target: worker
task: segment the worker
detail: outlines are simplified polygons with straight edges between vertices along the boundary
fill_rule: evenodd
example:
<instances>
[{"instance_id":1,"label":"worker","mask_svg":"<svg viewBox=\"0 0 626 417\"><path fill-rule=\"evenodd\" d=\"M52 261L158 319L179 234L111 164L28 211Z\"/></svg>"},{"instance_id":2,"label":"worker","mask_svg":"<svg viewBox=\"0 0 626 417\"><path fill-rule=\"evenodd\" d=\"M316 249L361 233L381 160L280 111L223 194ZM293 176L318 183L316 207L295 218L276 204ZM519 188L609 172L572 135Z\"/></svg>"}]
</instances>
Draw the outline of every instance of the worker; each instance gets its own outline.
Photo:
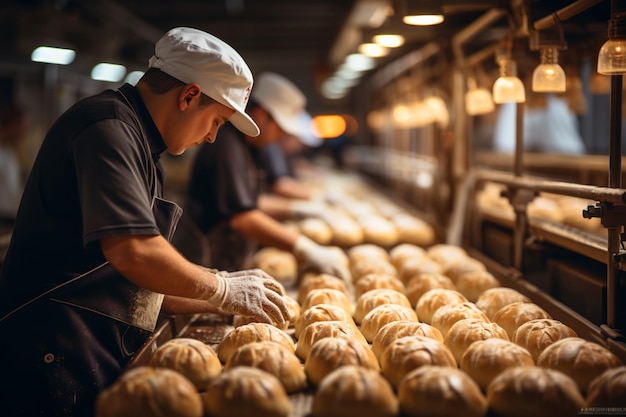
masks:
<instances>
[{"instance_id":1,"label":"worker","mask_svg":"<svg viewBox=\"0 0 626 417\"><path fill-rule=\"evenodd\" d=\"M350 282L344 251L339 248L318 245L304 235L284 226L280 221L286 219L330 215L327 205L322 201L301 199L287 199L259 193L264 179L259 173L259 150L276 143L283 134L300 135L302 124L298 118L305 105L304 95L290 80L276 73L263 73L258 78L251 95L249 113L259 126L261 133L257 138L238 132L228 123L222 128L215 143L202 145L196 154L191 170L186 211L197 229L208 236L210 263L220 269L231 270L249 266L252 256L259 246L271 246L294 253L303 268L331 274Z\"/></svg>"},{"instance_id":2,"label":"worker","mask_svg":"<svg viewBox=\"0 0 626 417\"><path fill-rule=\"evenodd\" d=\"M26 185L0 279L0 355L3 359L0 372L6 382L0 393L3 416L92 416L97 394L117 378L134 353L148 340L155 328L161 310L172 313L197 313L212 312L243 315L261 322L283 324L291 318L281 284L261 270L218 272L189 262L169 242L181 208L161 198L164 174L158 157L165 151L176 156L193 146L214 140L219 127L227 121L250 137L258 136L259 128L245 111L253 81L252 73L242 57L224 41L194 28L172 28L157 42L146 72L134 87L128 83L77 102L56 120L44 139Z\"/></svg>"}]
</instances>

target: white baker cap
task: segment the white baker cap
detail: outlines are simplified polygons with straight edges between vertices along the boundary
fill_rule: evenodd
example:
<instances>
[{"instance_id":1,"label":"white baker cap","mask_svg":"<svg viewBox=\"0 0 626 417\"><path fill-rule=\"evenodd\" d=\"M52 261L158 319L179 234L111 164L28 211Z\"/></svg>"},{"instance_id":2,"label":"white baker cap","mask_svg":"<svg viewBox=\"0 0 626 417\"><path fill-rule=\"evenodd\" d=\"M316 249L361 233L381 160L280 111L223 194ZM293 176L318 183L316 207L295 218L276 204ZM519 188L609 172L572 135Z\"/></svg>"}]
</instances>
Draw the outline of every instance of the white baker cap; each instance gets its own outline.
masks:
<instances>
[{"instance_id":1,"label":"white baker cap","mask_svg":"<svg viewBox=\"0 0 626 417\"><path fill-rule=\"evenodd\" d=\"M283 76L272 72L264 72L258 77L252 92L252 98L269 112L272 117L284 132L297 136L303 136L307 134L303 129L303 125L300 117L302 112L305 112L305 108L307 100L304 94L289 80Z\"/></svg>"},{"instance_id":2,"label":"white baker cap","mask_svg":"<svg viewBox=\"0 0 626 417\"><path fill-rule=\"evenodd\" d=\"M258 136L260 132L258 126L245 111L253 83L252 73L245 61L233 48L218 38L205 32L196 29L185 27L180 27L169 30L156 44L155 54L149 61L149 68L157 68L184 83L197 83L204 94L235 111L230 121L237 129L249 136Z\"/></svg>"}]
</instances>

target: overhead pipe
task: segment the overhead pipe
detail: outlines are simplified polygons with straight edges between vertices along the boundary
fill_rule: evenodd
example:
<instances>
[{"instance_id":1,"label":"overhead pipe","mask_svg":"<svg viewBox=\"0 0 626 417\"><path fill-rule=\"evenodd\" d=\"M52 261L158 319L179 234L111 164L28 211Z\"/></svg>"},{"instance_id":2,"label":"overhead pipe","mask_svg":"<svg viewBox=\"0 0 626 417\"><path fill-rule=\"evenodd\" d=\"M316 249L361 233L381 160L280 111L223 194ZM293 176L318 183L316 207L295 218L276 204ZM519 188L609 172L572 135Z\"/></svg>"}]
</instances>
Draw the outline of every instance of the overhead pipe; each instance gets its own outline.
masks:
<instances>
[{"instance_id":1,"label":"overhead pipe","mask_svg":"<svg viewBox=\"0 0 626 417\"><path fill-rule=\"evenodd\" d=\"M534 30L542 30L547 29L555 25L560 21L564 21L581 13L597 4L602 2L604 0L579 0L547 16L538 20L533 25Z\"/></svg>"}]
</instances>

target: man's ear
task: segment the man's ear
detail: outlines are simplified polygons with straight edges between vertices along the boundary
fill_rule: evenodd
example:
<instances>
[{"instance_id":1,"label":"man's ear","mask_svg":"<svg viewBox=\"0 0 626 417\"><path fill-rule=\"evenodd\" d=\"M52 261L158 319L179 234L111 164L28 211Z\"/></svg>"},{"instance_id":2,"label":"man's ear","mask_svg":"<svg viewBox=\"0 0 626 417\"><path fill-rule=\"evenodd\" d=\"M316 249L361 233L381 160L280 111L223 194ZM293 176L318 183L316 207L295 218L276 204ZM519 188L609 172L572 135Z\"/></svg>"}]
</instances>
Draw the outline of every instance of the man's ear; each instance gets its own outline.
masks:
<instances>
[{"instance_id":1,"label":"man's ear","mask_svg":"<svg viewBox=\"0 0 626 417\"><path fill-rule=\"evenodd\" d=\"M179 104L182 110L183 109L191 104L192 100L196 98L199 98L201 94L201 90L198 84L186 84L182 89L179 96Z\"/></svg>"}]
</instances>

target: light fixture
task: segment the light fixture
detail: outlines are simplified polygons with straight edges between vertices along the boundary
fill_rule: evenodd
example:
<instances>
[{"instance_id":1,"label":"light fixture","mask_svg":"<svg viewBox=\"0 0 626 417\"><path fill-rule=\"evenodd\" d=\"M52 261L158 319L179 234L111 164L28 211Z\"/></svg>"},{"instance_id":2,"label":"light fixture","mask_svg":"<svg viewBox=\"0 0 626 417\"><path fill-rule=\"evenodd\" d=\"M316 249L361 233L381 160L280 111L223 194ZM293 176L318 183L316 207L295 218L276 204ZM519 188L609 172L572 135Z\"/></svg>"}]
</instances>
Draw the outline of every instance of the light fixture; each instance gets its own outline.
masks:
<instances>
[{"instance_id":1,"label":"light fixture","mask_svg":"<svg viewBox=\"0 0 626 417\"><path fill-rule=\"evenodd\" d=\"M70 49L53 47L44 46L40 46L33 50L31 57L32 62L38 62L51 64L66 65L70 64L74 59L76 54L74 50Z\"/></svg>"},{"instance_id":2,"label":"light fixture","mask_svg":"<svg viewBox=\"0 0 626 417\"><path fill-rule=\"evenodd\" d=\"M358 51L362 54L370 57L375 58L386 56L389 52L388 48L387 48L376 43L364 43L359 46Z\"/></svg>"},{"instance_id":3,"label":"light fixture","mask_svg":"<svg viewBox=\"0 0 626 417\"><path fill-rule=\"evenodd\" d=\"M438 1L426 0L405 0L402 20L405 24L412 25L423 26L436 25L441 23L445 20L441 10L441 6Z\"/></svg>"},{"instance_id":4,"label":"light fixture","mask_svg":"<svg viewBox=\"0 0 626 417\"><path fill-rule=\"evenodd\" d=\"M424 100L424 104L426 108L430 113L431 121L443 128L447 127L449 123L449 112L447 106L445 102L442 98L438 96L433 95L428 97Z\"/></svg>"},{"instance_id":5,"label":"light fixture","mask_svg":"<svg viewBox=\"0 0 626 417\"><path fill-rule=\"evenodd\" d=\"M399 34L387 33L379 33L381 34L374 35L372 39L374 43L375 43L387 48L396 48L402 46L405 41L405 37Z\"/></svg>"},{"instance_id":6,"label":"light fixture","mask_svg":"<svg viewBox=\"0 0 626 417\"><path fill-rule=\"evenodd\" d=\"M500 77L495 82L493 86L493 99L495 103L500 104L510 102L515 102L520 103L525 102L525 89L521 80L517 77L516 62L509 58L506 57L499 60L500 72Z\"/></svg>"},{"instance_id":7,"label":"light fixture","mask_svg":"<svg viewBox=\"0 0 626 417\"><path fill-rule=\"evenodd\" d=\"M473 116L487 114L492 112L495 110L495 106L491 92L487 89L478 87L476 80L471 76L468 80L468 90L465 95L465 108L468 115Z\"/></svg>"},{"instance_id":8,"label":"light fixture","mask_svg":"<svg viewBox=\"0 0 626 417\"><path fill-rule=\"evenodd\" d=\"M144 74L144 72L142 71L133 71L129 73L128 74L123 82L128 83L134 86Z\"/></svg>"},{"instance_id":9,"label":"light fixture","mask_svg":"<svg viewBox=\"0 0 626 417\"><path fill-rule=\"evenodd\" d=\"M123 65L107 63L99 63L93 67L91 73L91 77L93 80L111 82L117 82L121 81L124 77L126 73L126 69Z\"/></svg>"},{"instance_id":10,"label":"light fixture","mask_svg":"<svg viewBox=\"0 0 626 417\"><path fill-rule=\"evenodd\" d=\"M626 20L624 17L624 10L613 10L622 3L620 2L611 2L611 16L608 27L608 40L602 46L598 55L597 69L598 73L606 75L617 74L626 74Z\"/></svg>"},{"instance_id":11,"label":"light fixture","mask_svg":"<svg viewBox=\"0 0 626 417\"><path fill-rule=\"evenodd\" d=\"M564 70L558 63L558 50L556 46L545 46L540 48L540 55L541 53L540 63L533 72L532 83L532 90L536 92L562 92L566 91L566 79Z\"/></svg>"}]
</instances>

